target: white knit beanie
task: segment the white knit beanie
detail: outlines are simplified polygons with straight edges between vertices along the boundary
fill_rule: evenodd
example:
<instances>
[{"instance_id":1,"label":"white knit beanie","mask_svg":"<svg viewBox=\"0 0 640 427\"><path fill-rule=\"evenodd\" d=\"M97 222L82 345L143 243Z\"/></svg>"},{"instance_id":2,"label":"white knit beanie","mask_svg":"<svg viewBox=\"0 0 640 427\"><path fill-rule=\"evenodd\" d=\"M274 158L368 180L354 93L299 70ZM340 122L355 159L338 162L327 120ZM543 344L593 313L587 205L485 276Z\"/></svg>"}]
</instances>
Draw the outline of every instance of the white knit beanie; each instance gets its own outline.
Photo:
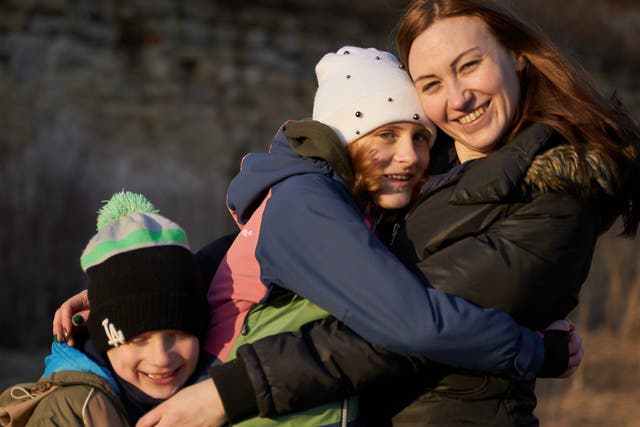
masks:
<instances>
[{"instance_id":1,"label":"white knit beanie","mask_svg":"<svg viewBox=\"0 0 640 427\"><path fill-rule=\"evenodd\" d=\"M431 132L430 147L436 136L436 128L423 112L418 94L407 72L395 56L390 53L372 48L364 48L344 46L335 53L328 53L318 63L315 70L318 82L318 87L315 97L313 111L313 119L321 122L331 127L345 145L350 143L383 125L395 122L419 122Z\"/></svg>"}]
</instances>

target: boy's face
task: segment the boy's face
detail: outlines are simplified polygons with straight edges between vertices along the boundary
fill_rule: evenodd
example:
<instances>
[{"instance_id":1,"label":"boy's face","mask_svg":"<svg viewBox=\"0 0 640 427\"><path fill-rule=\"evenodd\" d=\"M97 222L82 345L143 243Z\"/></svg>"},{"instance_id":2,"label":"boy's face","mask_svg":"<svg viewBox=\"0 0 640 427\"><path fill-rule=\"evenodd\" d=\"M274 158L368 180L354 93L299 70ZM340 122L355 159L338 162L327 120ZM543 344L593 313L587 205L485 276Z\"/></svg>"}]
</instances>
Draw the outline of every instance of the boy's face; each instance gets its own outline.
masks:
<instances>
[{"instance_id":1,"label":"boy's face","mask_svg":"<svg viewBox=\"0 0 640 427\"><path fill-rule=\"evenodd\" d=\"M198 361L199 351L199 340L195 336L179 330L159 330L142 333L129 340L124 344L107 351L107 356L114 370L120 377L150 396L159 399L167 399L178 391L185 383L195 370Z\"/></svg>"}]
</instances>

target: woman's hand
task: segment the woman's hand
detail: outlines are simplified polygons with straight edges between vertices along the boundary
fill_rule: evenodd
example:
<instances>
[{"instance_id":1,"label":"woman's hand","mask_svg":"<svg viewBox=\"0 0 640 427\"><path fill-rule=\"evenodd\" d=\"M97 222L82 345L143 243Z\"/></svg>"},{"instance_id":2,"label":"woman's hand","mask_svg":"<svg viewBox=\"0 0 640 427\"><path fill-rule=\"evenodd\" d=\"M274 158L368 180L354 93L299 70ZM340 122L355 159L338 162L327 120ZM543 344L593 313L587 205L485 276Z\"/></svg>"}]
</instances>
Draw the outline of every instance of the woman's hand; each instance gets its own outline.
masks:
<instances>
[{"instance_id":1,"label":"woman's hand","mask_svg":"<svg viewBox=\"0 0 640 427\"><path fill-rule=\"evenodd\" d=\"M66 341L68 345L73 346L74 344L73 336L74 328L78 328L84 324L89 316L90 310L87 290L84 290L79 293L66 300L56 311L54 317L52 326L54 339L59 342Z\"/></svg>"},{"instance_id":2,"label":"woman's hand","mask_svg":"<svg viewBox=\"0 0 640 427\"><path fill-rule=\"evenodd\" d=\"M569 362L567 370L558 377L561 378L566 378L574 374L578 368L583 358L584 353L582 345L582 339L580 335L575 331L571 331L568 336L569 340Z\"/></svg>"},{"instance_id":3,"label":"woman's hand","mask_svg":"<svg viewBox=\"0 0 640 427\"><path fill-rule=\"evenodd\" d=\"M584 354L581 337L575 330L575 324L568 319L556 320L548 326L545 330L562 330L568 332L569 360L567 369L560 375L556 378L567 378L574 374L578 368L583 358Z\"/></svg>"},{"instance_id":4,"label":"woman's hand","mask_svg":"<svg viewBox=\"0 0 640 427\"><path fill-rule=\"evenodd\" d=\"M168 427L172 426L191 427L215 427L223 425L226 421L226 415L215 384L210 378L201 382L182 389L173 396L149 412L137 422L136 427Z\"/></svg>"}]
</instances>

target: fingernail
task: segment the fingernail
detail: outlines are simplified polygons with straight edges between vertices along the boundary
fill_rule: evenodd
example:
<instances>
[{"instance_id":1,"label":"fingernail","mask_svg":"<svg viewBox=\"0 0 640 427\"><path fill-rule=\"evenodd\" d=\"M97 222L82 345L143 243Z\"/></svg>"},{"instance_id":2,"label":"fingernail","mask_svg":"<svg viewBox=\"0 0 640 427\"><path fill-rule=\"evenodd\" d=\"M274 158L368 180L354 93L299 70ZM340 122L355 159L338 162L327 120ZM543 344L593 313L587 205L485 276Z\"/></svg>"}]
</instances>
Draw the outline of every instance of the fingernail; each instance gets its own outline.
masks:
<instances>
[{"instance_id":1,"label":"fingernail","mask_svg":"<svg viewBox=\"0 0 640 427\"><path fill-rule=\"evenodd\" d=\"M57 335L58 334L54 334L53 337L53 341L57 343L58 342Z\"/></svg>"},{"instance_id":2,"label":"fingernail","mask_svg":"<svg viewBox=\"0 0 640 427\"><path fill-rule=\"evenodd\" d=\"M73 315L72 321L75 325L79 325L78 326L83 324L85 320L84 319L81 315L75 315L74 317Z\"/></svg>"}]
</instances>

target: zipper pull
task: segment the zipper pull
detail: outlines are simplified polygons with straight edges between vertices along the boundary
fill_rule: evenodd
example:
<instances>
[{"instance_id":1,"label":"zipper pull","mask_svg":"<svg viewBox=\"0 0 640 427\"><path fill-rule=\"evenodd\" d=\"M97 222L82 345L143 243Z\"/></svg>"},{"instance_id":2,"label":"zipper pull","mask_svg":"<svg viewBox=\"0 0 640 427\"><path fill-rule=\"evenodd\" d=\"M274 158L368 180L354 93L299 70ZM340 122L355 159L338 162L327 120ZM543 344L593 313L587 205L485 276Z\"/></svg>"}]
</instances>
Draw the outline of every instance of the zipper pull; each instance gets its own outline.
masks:
<instances>
[{"instance_id":1,"label":"zipper pull","mask_svg":"<svg viewBox=\"0 0 640 427\"><path fill-rule=\"evenodd\" d=\"M242 327L240 331L241 335L245 336L249 333L251 329L248 323L249 323L249 319L250 315L254 309L259 305L254 303L247 313L243 321Z\"/></svg>"},{"instance_id":2,"label":"zipper pull","mask_svg":"<svg viewBox=\"0 0 640 427\"><path fill-rule=\"evenodd\" d=\"M395 241L395 239L400 229L400 225L397 221L393 226L391 239L389 245L389 246L393 246Z\"/></svg>"},{"instance_id":3,"label":"zipper pull","mask_svg":"<svg viewBox=\"0 0 640 427\"><path fill-rule=\"evenodd\" d=\"M380 213L376 218L372 226L371 231L375 233L378 227L382 221L384 217L384 213Z\"/></svg>"}]
</instances>

